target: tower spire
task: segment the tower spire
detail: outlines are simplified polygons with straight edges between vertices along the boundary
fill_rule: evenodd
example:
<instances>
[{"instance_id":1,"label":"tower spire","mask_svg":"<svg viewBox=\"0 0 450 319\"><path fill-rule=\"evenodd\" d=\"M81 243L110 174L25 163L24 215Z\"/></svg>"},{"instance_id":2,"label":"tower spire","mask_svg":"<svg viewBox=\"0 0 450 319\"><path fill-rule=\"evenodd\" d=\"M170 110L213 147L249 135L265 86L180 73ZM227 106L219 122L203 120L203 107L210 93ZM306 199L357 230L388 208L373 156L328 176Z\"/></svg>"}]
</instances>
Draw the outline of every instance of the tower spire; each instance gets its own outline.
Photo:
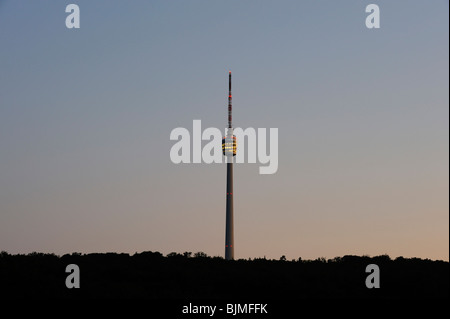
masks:
<instances>
[{"instance_id":1,"label":"tower spire","mask_svg":"<svg viewBox=\"0 0 450 319\"><path fill-rule=\"evenodd\" d=\"M229 86L228 103L228 128L232 128L232 97L231 82L232 78L231 71L229 71Z\"/></svg>"}]
</instances>

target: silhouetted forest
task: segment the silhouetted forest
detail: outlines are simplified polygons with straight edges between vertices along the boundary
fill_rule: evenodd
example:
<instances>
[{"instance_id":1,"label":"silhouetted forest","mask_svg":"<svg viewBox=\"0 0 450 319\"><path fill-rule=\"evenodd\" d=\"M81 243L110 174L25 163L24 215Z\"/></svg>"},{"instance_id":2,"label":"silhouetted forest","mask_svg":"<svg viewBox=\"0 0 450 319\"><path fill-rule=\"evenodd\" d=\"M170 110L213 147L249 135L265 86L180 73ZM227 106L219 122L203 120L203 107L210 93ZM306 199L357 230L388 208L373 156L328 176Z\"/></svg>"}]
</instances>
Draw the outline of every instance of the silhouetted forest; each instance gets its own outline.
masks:
<instances>
[{"instance_id":1,"label":"silhouetted forest","mask_svg":"<svg viewBox=\"0 0 450 319\"><path fill-rule=\"evenodd\" d=\"M340 298L449 298L449 262L398 257L394 260L386 255L373 257L349 255L332 259L301 260L301 258L289 261L283 256L278 260L270 260L263 258L244 260L227 261L220 257L209 257L203 253L171 253L165 256L158 252L143 252L132 255L121 253L103 253L85 254L75 253L58 256L53 254L33 253L26 255L11 255L5 252L0 252L0 294L2 298L138 298L191 300L196 299L215 299L238 298L259 299ZM367 289L365 282L368 275L365 267L370 264L376 264L380 269L380 288ZM67 289L65 281L70 274L65 272L68 264L77 264L80 270L80 288Z\"/></svg>"}]
</instances>

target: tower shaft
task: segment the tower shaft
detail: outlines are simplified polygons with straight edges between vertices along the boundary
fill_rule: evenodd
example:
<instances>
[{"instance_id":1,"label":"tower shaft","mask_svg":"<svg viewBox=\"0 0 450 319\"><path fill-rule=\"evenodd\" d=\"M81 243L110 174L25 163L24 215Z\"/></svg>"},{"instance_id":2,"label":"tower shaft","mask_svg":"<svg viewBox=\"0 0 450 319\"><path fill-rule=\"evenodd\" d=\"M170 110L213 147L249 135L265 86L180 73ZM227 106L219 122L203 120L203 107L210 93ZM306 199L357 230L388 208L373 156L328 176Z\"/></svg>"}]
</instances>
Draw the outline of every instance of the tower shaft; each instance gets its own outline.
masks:
<instances>
[{"instance_id":1,"label":"tower shaft","mask_svg":"<svg viewBox=\"0 0 450 319\"><path fill-rule=\"evenodd\" d=\"M233 163L227 163L227 185L226 208L226 225L225 248L225 259L230 260L234 259L234 234L233 211Z\"/></svg>"}]
</instances>

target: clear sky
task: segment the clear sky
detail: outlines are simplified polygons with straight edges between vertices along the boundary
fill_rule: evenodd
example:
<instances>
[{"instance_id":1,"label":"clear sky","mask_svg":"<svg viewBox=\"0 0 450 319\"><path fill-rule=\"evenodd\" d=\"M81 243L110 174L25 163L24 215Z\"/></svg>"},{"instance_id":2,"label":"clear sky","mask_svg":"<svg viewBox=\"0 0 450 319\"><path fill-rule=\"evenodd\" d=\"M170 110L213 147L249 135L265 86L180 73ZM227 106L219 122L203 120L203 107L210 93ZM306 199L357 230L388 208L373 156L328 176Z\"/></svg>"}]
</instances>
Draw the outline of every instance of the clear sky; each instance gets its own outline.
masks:
<instances>
[{"instance_id":1,"label":"clear sky","mask_svg":"<svg viewBox=\"0 0 450 319\"><path fill-rule=\"evenodd\" d=\"M233 72L233 121L237 127L275 128L279 130L279 171L274 175L259 175L259 164L237 164L234 169L235 257L331 258L355 253L449 260L449 0L417 1L105 1L0 1L0 250L16 253L40 252L67 253L160 251L164 253L202 250L209 255L224 255L226 165L214 164L173 164L168 154L174 142L168 139L173 128L184 127L192 131L192 120L201 118L203 127L225 128L227 118L228 68ZM80 5L81 29L67 29L65 7L72 2ZM379 4L381 29L366 29L366 4Z\"/></svg>"}]
</instances>

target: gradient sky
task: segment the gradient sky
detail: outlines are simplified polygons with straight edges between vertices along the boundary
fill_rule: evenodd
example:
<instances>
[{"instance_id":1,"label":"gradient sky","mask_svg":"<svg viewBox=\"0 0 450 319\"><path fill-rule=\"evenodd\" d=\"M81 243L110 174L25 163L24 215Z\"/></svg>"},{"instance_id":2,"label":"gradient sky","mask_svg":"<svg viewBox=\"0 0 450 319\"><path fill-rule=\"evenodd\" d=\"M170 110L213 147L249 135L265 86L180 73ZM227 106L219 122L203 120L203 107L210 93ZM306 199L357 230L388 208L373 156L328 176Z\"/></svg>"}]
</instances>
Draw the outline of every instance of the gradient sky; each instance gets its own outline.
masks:
<instances>
[{"instance_id":1,"label":"gradient sky","mask_svg":"<svg viewBox=\"0 0 450 319\"><path fill-rule=\"evenodd\" d=\"M228 68L233 72L233 119L236 127L279 128L279 169L275 175L259 175L259 164L237 164L234 169L235 213L235 257L331 258L351 254L402 256L449 260L449 4L448 0L420 1L99 1L0 1L0 250L16 253L42 252L67 253L159 251L163 253L191 251L223 256L225 236L225 164L173 164L169 158L171 130L179 126L192 130L192 120L201 118L203 127L226 127ZM65 7L72 2L81 6L81 29L67 29ZM367 29L365 7L372 2L380 5L381 29Z\"/></svg>"}]
</instances>

